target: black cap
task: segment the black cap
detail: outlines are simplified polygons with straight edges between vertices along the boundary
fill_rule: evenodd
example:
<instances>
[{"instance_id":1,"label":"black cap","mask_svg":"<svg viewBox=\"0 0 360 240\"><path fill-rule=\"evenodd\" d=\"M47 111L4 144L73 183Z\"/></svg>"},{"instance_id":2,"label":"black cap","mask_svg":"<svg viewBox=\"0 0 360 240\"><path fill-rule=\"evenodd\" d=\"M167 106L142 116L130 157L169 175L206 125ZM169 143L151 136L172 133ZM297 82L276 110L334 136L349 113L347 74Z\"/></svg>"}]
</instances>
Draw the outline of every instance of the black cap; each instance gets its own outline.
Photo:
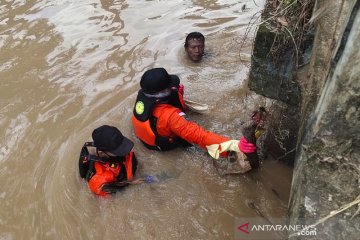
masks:
<instances>
[{"instance_id":1,"label":"black cap","mask_svg":"<svg viewBox=\"0 0 360 240\"><path fill-rule=\"evenodd\" d=\"M105 151L121 157L125 156L130 152L134 145L134 143L130 140L122 135L122 134L116 127L105 125L104 125L92 131L92 137L96 148L101 151Z\"/></svg>"},{"instance_id":2,"label":"black cap","mask_svg":"<svg viewBox=\"0 0 360 240\"><path fill-rule=\"evenodd\" d=\"M143 75L141 79L140 84L141 88L147 93L151 94L159 92L167 88L172 87L178 87L180 83L180 81L179 77L175 75L171 75L163 68L152 68L154 69L147 70Z\"/></svg>"}]
</instances>

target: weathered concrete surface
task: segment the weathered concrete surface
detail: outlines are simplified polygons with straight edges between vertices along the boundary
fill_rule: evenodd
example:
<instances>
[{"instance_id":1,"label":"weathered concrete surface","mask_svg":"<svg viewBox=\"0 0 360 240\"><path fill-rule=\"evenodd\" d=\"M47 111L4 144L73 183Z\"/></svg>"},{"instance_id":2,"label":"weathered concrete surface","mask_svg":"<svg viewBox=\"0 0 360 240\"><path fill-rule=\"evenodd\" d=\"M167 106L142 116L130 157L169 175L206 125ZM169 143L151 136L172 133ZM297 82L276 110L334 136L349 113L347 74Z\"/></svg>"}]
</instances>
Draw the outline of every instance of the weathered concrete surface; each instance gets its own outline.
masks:
<instances>
[{"instance_id":1,"label":"weathered concrete surface","mask_svg":"<svg viewBox=\"0 0 360 240\"><path fill-rule=\"evenodd\" d=\"M267 130L263 139L260 139L263 141L263 145L267 154L271 155L274 159L285 163L288 165L293 166L296 152L297 133L299 126L299 108L296 106L290 106L279 101L274 101L272 106L270 110L271 112L271 116L268 120L266 128Z\"/></svg>"},{"instance_id":2,"label":"weathered concrete surface","mask_svg":"<svg viewBox=\"0 0 360 240\"><path fill-rule=\"evenodd\" d=\"M290 224L312 224L320 219L329 215L331 211L336 210L356 199L360 193L360 115L359 111L360 101L360 5L359 1L344 1L336 15L327 15L318 20L317 33L315 43L316 49L313 53L313 68L309 83L313 92L305 101L305 109L302 113L304 121L302 135L299 142L298 153L295 166L289 206ZM360 217L357 205L334 216L323 223L317 226L317 236L311 236L294 237L289 239L359 239L360 227ZM319 8L332 3L336 5L335 1L319 1ZM326 40L325 36L331 34L334 38ZM329 49L329 41L336 44ZM328 28L324 29L325 21Z\"/></svg>"},{"instance_id":3,"label":"weathered concrete surface","mask_svg":"<svg viewBox=\"0 0 360 240\"><path fill-rule=\"evenodd\" d=\"M295 69L294 46L288 46L283 48L283 54L279 55L275 60L270 51L271 47L273 44L276 34L272 32L263 24L259 28L256 35L251 63L251 68L249 76L249 89L261 95L293 105L299 105L300 99L300 88L298 84L293 81L293 74Z\"/></svg>"},{"instance_id":4,"label":"weathered concrete surface","mask_svg":"<svg viewBox=\"0 0 360 240\"><path fill-rule=\"evenodd\" d=\"M300 117L301 93L301 86L302 82L297 79L297 64L304 64L308 59L312 48L313 32L309 30L304 36L304 41L301 45L303 49L296 49L292 40L282 46L278 46L279 42L284 38L283 34L289 37L287 30L274 32L274 24L265 22L260 25L256 34L251 62L251 66L248 85L250 90L267 97L276 100L271 108L271 116L269 119L267 127L268 131L266 132L263 145L267 152L274 158L290 165L294 164L297 142L297 133L299 128L301 116ZM265 9L262 15L263 20L273 17L270 13L273 10ZM297 50L300 54L298 63L296 57ZM274 54L272 49L275 44L277 50ZM272 9L272 4L267 3L266 6Z\"/></svg>"},{"instance_id":5,"label":"weathered concrete surface","mask_svg":"<svg viewBox=\"0 0 360 240\"><path fill-rule=\"evenodd\" d=\"M356 0L346 0L342 1L334 0L317 0L317 3L315 7L312 23L314 23L316 27L315 36L312 51L312 56L309 68L309 77L305 84L302 87L301 122L299 138L301 138L307 120L309 116L314 109L315 104L319 100L320 92L323 88L326 77L329 71L331 60L334 54L335 48L349 18L352 9Z\"/></svg>"},{"instance_id":6,"label":"weathered concrete surface","mask_svg":"<svg viewBox=\"0 0 360 240\"><path fill-rule=\"evenodd\" d=\"M249 75L249 89L257 93L272 99L276 100L272 106L271 113L267 126L272 131L267 131L263 140L265 149L273 158L284 162L293 166L297 139L297 134L293 134L298 131L299 123L299 106L301 101L300 91L300 87L298 83L293 81L295 69L295 65L294 46L288 46L282 50L283 54L278 55L275 60L270 51L275 38L275 33L271 32L265 25L261 25L258 30L256 35L251 63L251 67Z\"/></svg>"},{"instance_id":7,"label":"weathered concrete surface","mask_svg":"<svg viewBox=\"0 0 360 240\"><path fill-rule=\"evenodd\" d=\"M332 212L353 201L360 195L360 83L360 0L317 0L313 17L313 23L315 27L315 36L311 60L305 81L293 78L302 91L296 98L289 97L288 93L297 91L288 84L284 90L283 81L291 79L289 72L293 60L288 61L282 60L284 66L278 67L276 71L271 60L263 51L271 40L264 37L262 31L258 32L259 38L255 43L253 58L249 85L251 90L268 97L282 101L288 105L279 104L271 121L275 124L269 126L274 133L276 129L289 130L289 135L295 136L292 139L288 138L296 147L295 163L291 194L289 204L289 224L293 225L300 224L312 225ZM317 225L316 236L291 236L290 239L360 239L360 215L359 206L355 205ZM298 127L282 127L276 124L276 119L281 120L285 119L291 123L298 124ZM292 102L288 99L293 99L299 102ZM292 147L288 147L287 151L291 151ZM272 143L278 142L272 138ZM267 145L271 142L269 137Z\"/></svg>"}]
</instances>

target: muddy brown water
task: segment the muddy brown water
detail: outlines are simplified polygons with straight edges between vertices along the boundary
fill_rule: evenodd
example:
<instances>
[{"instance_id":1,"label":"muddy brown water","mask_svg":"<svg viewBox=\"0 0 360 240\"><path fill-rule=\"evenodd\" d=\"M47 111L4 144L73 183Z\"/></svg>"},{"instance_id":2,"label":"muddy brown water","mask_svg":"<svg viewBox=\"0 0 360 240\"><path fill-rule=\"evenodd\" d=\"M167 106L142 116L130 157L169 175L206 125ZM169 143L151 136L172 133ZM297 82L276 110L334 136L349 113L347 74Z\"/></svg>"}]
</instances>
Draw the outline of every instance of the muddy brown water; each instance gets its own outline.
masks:
<instances>
[{"instance_id":1,"label":"muddy brown water","mask_svg":"<svg viewBox=\"0 0 360 240\"><path fill-rule=\"evenodd\" d=\"M247 41L241 50L242 40L254 15L262 11L263 1L187 1L179 0L175 1L37 0L2 0L0 4L0 189L0 239L228 239L234 239L238 219L244 217L257 217L260 213L272 217L285 217L291 181L292 169L273 160L265 160L258 171L242 176L220 176L213 165L212 159L200 148L180 149L162 153L147 150L135 137L130 124L130 119L140 78L144 71L152 67L164 67L171 73L179 75L185 87L185 98L209 104L211 110L205 115L190 113L190 118L209 130L237 139L241 136L240 122L247 120L252 110L261 105L266 105L266 100L247 91L246 82L249 69L249 62L240 61L240 54L251 53L251 41ZM93 195L78 175L77 160L83 142L90 140L92 130L103 124L115 125L135 143L135 151L140 163L137 176L166 172L172 177L157 184L144 184L130 187L123 192L108 198L99 198ZM206 37L206 55L202 62L195 64L187 60L183 47L185 36L192 31L201 31Z\"/></svg>"}]
</instances>

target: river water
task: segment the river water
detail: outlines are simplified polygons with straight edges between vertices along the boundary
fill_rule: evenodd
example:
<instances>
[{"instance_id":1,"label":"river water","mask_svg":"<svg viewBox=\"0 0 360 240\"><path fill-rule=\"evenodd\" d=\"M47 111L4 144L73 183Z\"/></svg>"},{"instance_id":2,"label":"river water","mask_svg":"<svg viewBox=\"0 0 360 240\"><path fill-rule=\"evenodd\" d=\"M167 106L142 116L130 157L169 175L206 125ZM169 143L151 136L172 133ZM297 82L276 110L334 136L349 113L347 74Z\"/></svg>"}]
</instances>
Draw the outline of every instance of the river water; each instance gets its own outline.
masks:
<instances>
[{"instance_id":1,"label":"river water","mask_svg":"<svg viewBox=\"0 0 360 240\"><path fill-rule=\"evenodd\" d=\"M206 114L189 113L190 118L209 130L237 139L241 136L241 123L247 120L253 109L261 105L266 105L267 101L247 90L246 85L250 62L241 60L240 56L251 53L251 37L254 31L249 31L249 23L258 17L264 3L260 0L231 1L227 0L156 0L152 1L70 0L1 0L0 7L0 179L1 183L0 200L0 239L235 239L239 218L264 216L271 217L286 217L292 169L273 160L265 160L259 170L242 176L221 176L214 167L212 158L199 148L179 149L163 153L149 151L136 139L131 127L130 120L140 78L145 70L154 67L165 67L169 73L178 74L185 87L185 98L209 104L211 110ZM90 140L92 130L103 124L114 125L135 142L135 150L139 163L137 176L165 172L172 178L156 183L131 186L124 191L108 198L100 198L93 195L78 175L78 156L83 143ZM183 45L186 34L192 31L201 31L206 37L206 56L200 63L194 64L185 57ZM249 37L243 42L244 34Z\"/></svg>"}]
</instances>

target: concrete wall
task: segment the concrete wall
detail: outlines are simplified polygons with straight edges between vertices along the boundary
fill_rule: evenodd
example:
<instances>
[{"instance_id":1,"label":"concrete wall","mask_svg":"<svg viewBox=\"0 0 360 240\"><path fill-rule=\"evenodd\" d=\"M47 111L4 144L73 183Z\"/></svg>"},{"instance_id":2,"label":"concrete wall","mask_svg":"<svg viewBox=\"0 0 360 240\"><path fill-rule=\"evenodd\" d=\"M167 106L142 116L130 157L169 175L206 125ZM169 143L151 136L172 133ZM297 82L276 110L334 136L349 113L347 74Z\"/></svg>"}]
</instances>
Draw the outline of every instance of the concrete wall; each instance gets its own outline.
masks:
<instances>
[{"instance_id":1,"label":"concrete wall","mask_svg":"<svg viewBox=\"0 0 360 240\"><path fill-rule=\"evenodd\" d=\"M320 219L329 215L331 211L335 210L355 200L360 194L360 117L359 109L360 101L360 18L359 1L319 1L317 9L321 9L324 5L328 8L337 10L327 12L317 20L315 41L309 80L307 88L309 92L304 99L302 115L302 124L295 167L289 206L290 224L312 224ZM360 227L360 215L355 213L359 209L355 206L330 218L317 226L317 236L313 239L359 239ZM308 236L296 237L302 239L312 239Z\"/></svg>"},{"instance_id":2,"label":"concrete wall","mask_svg":"<svg viewBox=\"0 0 360 240\"><path fill-rule=\"evenodd\" d=\"M360 208L356 205L327 219L331 212L353 201L360 196L360 70L360 0L317 0L314 8L312 23L316 29L310 63L307 67L303 81L293 77L288 70L293 67L293 58L288 61L282 59L283 66L274 66L270 59L264 52L266 48L265 42L272 42L263 38L272 35L264 35L264 31L258 31L250 73L250 89L265 96L282 101L281 107L287 119L296 124L296 128L292 127L282 130L289 130L293 138L285 139L290 147L296 146L296 155L290 155L295 163L291 194L289 204L289 224L304 224L311 225L326 217L326 221L316 226L317 232L316 236L291 236L290 239L360 239ZM269 125L271 129L279 128L279 125ZM279 122L278 119L272 119L273 123ZM302 91L298 94L297 85ZM298 112L300 114L294 114L294 109Z\"/></svg>"}]
</instances>

